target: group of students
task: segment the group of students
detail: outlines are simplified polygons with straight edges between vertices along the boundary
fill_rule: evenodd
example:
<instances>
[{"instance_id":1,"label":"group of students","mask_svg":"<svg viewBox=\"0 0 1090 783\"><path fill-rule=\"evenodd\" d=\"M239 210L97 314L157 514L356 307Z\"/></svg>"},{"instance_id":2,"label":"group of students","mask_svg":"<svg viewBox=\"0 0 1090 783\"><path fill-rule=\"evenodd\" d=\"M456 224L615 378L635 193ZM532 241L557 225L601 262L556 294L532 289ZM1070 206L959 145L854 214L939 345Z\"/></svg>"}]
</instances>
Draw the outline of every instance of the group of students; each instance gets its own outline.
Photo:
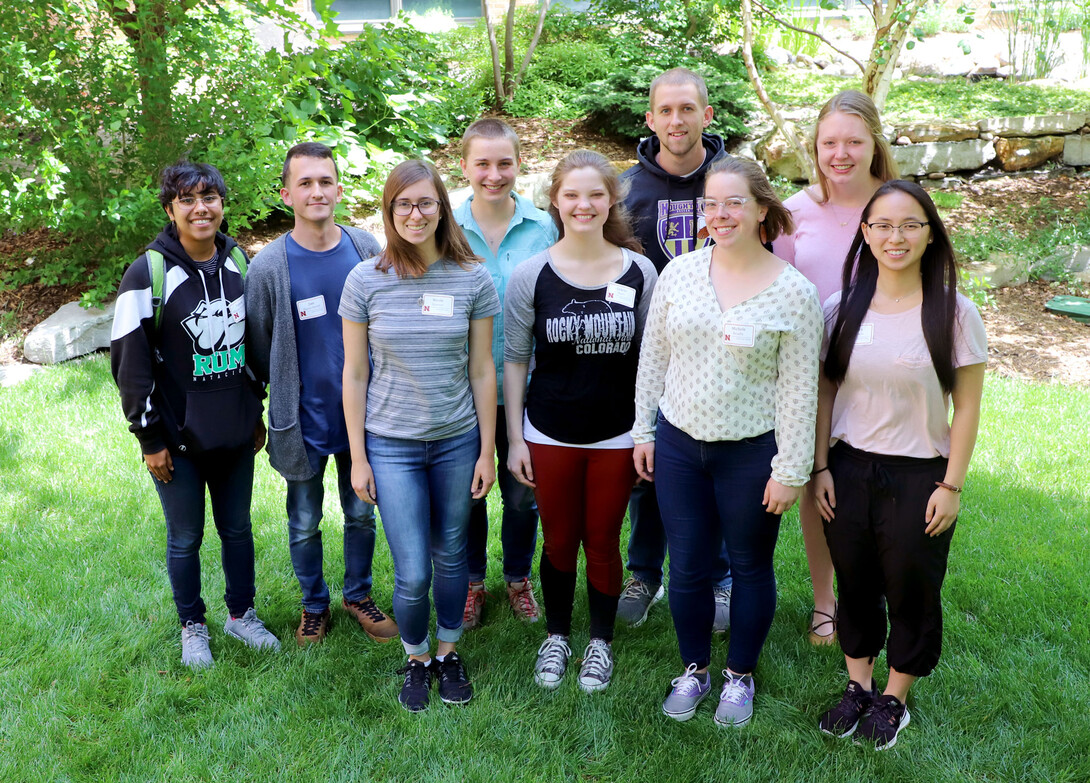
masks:
<instances>
[{"instance_id":1,"label":"group of students","mask_svg":"<svg viewBox=\"0 0 1090 783\"><path fill-rule=\"evenodd\" d=\"M368 233L335 223L339 176L329 148L306 142L288 151L280 196L295 214L295 227L248 261L221 227L226 188L213 166L183 162L163 172L160 200L172 221L122 279L113 334L112 368L166 517L168 570L182 628L183 664L212 665L198 563L207 485L222 546L229 634L258 649L280 646L254 612L254 554L249 512L254 456L265 441L261 399L269 392L269 460L286 480L289 549L302 594L299 645L324 640L331 621L320 534L324 467L334 456L345 523L344 609L378 642L400 636L407 658L399 700L410 711L427 709L434 679L442 702L466 703L474 691L456 647L463 631L480 623L485 596L486 497L501 463L503 574L511 607L522 620L539 619L531 574L539 514L543 539L539 576L546 623L532 678L545 689L560 686L569 665L579 548L585 553L589 636L576 681L588 693L609 687L616 619L638 626L662 594L662 563L669 548L669 601L684 671L673 681L661 709L674 720L689 720L712 689L711 635L730 626L729 646L715 722L740 727L753 715L754 672L776 609L773 557L781 517L798 499L815 600L809 635L813 644L841 643L850 679L840 702L821 716L820 730L891 747L910 716L904 703L911 683L937 665L942 639L941 584L977 429L986 353L983 325L973 305L957 293L953 249L935 205L920 186L899 180L873 102L857 91L840 92L822 108L813 137L819 182L781 203L757 163L725 155L722 139L705 131L713 116L704 81L677 68L653 81L639 163L620 176L605 157L583 149L567 155L552 172L547 215L513 191L521 157L516 133L496 118L476 121L464 134L461 165L473 195L455 210L437 170L427 161L408 160L393 169L382 193L385 248ZM371 599L376 504L394 564L393 621ZM619 537L627 508L632 523L626 584ZM881 693L872 672L884 645L891 672ZM437 646L432 656L429 589L435 605Z\"/></svg>"}]
</instances>

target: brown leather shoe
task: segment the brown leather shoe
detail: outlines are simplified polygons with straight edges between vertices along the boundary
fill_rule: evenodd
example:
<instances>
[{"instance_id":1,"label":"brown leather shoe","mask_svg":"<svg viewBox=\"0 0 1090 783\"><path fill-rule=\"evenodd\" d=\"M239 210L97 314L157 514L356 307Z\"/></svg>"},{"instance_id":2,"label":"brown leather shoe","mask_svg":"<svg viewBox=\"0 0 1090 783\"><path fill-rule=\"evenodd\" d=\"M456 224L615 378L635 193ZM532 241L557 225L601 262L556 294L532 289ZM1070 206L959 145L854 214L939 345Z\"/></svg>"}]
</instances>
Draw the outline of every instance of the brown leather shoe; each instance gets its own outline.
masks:
<instances>
[{"instance_id":1,"label":"brown leather shoe","mask_svg":"<svg viewBox=\"0 0 1090 783\"><path fill-rule=\"evenodd\" d=\"M372 598L369 596L361 601L342 601L344 609L352 614L369 637L377 642L384 643L398 636L399 631L396 622L383 613L377 606Z\"/></svg>"},{"instance_id":2,"label":"brown leather shoe","mask_svg":"<svg viewBox=\"0 0 1090 783\"><path fill-rule=\"evenodd\" d=\"M298 646L303 647L309 644L317 644L323 642L329 629L331 622L331 611L327 608L321 613L312 613L303 611L300 623L297 629L295 636Z\"/></svg>"}]
</instances>

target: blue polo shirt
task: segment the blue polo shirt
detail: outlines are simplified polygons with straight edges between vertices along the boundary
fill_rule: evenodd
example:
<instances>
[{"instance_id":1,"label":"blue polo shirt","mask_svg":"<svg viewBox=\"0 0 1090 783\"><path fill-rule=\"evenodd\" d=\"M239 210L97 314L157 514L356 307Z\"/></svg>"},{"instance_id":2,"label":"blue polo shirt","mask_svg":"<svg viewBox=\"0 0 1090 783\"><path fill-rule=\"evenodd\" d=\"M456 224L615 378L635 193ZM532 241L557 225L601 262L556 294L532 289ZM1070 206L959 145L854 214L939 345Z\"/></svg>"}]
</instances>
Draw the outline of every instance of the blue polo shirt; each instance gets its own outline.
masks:
<instances>
[{"instance_id":1,"label":"blue polo shirt","mask_svg":"<svg viewBox=\"0 0 1090 783\"><path fill-rule=\"evenodd\" d=\"M339 243L329 251L313 252L299 245L290 234L285 238L291 290L291 305L295 329L301 387L299 417L301 432L312 469L318 471L318 458L347 451L349 446L342 401L342 379L344 356L341 319L337 310L348 273L362 260L347 233L342 231Z\"/></svg>"},{"instance_id":2,"label":"blue polo shirt","mask_svg":"<svg viewBox=\"0 0 1090 783\"><path fill-rule=\"evenodd\" d=\"M545 212L536 208L530 200L512 192L515 203L515 212L495 255L491 251L471 210L472 195L454 211L454 219L463 229L474 253L485 260L485 265L497 290L501 303L504 301L506 286L513 270L519 263L547 249L558 241L558 233L552 218ZM492 353L497 375L497 399L499 405L503 405L503 339L504 331L503 316L502 312L493 319L493 332Z\"/></svg>"}]
</instances>

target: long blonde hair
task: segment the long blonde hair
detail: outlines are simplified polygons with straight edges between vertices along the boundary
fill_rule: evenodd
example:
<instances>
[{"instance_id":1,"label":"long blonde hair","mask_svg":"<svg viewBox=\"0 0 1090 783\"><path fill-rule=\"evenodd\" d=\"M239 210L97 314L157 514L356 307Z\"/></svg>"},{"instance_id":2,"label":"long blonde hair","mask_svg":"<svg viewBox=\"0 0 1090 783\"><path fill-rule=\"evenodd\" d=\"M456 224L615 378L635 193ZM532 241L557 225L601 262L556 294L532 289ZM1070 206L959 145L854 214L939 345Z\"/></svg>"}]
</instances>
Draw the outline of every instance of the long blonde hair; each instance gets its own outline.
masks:
<instances>
[{"instance_id":1,"label":"long blonde hair","mask_svg":"<svg viewBox=\"0 0 1090 783\"><path fill-rule=\"evenodd\" d=\"M883 183L898 178L898 169L893 157L889 143L882 131L882 125L878 110L870 97L858 90L845 90L835 95L820 109L814 129L811 150L817 173L818 184L821 190L821 199L819 203L825 204L829 199L829 183L817 162L819 153L818 148L818 140L821 122L831 114L838 113L859 116L873 139L874 149L869 173Z\"/></svg>"},{"instance_id":2,"label":"long blonde hair","mask_svg":"<svg viewBox=\"0 0 1090 783\"><path fill-rule=\"evenodd\" d=\"M606 157L599 153L588 149L578 149L565 156L557 165L552 175L548 196L550 203L548 211L557 227L560 239L564 237L564 227L557 208L554 203L561 188L564 177L572 171L583 168L591 168L598 172L602 179L612 204L603 227L603 236L606 241L616 246L626 248L638 253L643 253L641 241L635 237L626 207L623 202L626 190L619 177L615 168Z\"/></svg>"}]
</instances>

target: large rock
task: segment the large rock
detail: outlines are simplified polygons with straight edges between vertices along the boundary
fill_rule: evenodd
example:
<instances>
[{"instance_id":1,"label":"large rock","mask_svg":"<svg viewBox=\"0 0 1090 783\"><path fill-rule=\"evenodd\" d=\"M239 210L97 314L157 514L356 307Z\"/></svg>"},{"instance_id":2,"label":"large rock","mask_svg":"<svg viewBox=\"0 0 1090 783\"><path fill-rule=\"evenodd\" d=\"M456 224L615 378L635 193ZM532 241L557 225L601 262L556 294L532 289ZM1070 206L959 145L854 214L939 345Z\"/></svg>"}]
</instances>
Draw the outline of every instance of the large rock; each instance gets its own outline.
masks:
<instances>
[{"instance_id":1,"label":"large rock","mask_svg":"<svg viewBox=\"0 0 1090 783\"><path fill-rule=\"evenodd\" d=\"M1002 137L1018 137L1066 134L1076 131L1086 123L1088 116L1086 111L1045 115L995 118L981 120L978 124L980 131L988 131Z\"/></svg>"},{"instance_id":2,"label":"large rock","mask_svg":"<svg viewBox=\"0 0 1090 783\"><path fill-rule=\"evenodd\" d=\"M1042 279L1051 281L1065 279L1073 279L1083 283L1090 282L1090 247L1080 246L1060 246L1051 254L1043 258L1033 261L1030 265L1031 270Z\"/></svg>"},{"instance_id":3,"label":"large rock","mask_svg":"<svg viewBox=\"0 0 1090 783\"><path fill-rule=\"evenodd\" d=\"M1071 166L1090 165L1090 135L1082 135L1076 134L1064 137L1063 156L1063 164Z\"/></svg>"},{"instance_id":4,"label":"large rock","mask_svg":"<svg viewBox=\"0 0 1090 783\"><path fill-rule=\"evenodd\" d=\"M979 285L989 289L1020 285L1028 281L1030 273L1030 267L1029 260L1024 256L1006 253L997 253L984 262L969 264L967 268L968 275Z\"/></svg>"},{"instance_id":5,"label":"large rock","mask_svg":"<svg viewBox=\"0 0 1090 783\"><path fill-rule=\"evenodd\" d=\"M770 176L779 176L794 181L801 181L808 180L810 175L806 168L800 161L794 149L777 130L773 130L770 134L757 143L755 150L757 159L765 165ZM794 123L786 123L788 132L794 132Z\"/></svg>"},{"instance_id":6,"label":"large rock","mask_svg":"<svg viewBox=\"0 0 1090 783\"><path fill-rule=\"evenodd\" d=\"M87 354L97 350L109 347L114 311L114 303L109 304L105 310L82 308L77 301L63 306L54 314L34 328L26 338L23 348L24 355L28 360L38 364L53 364Z\"/></svg>"},{"instance_id":7,"label":"large rock","mask_svg":"<svg viewBox=\"0 0 1090 783\"><path fill-rule=\"evenodd\" d=\"M979 129L975 126L963 123L924 122L903 126L899 126L896 130L896 136L906 136L912 143L947 141L961 141L979 138Z\"/></svg>"},{"instance_id":8,"label":"large rock","mask_svg":"<svg viewBox=\"0 0 1090 783\"><path fill-rule=\"evenodd\" d=\"M955 142L932 142L907 146L896 146L891 149L902 175L921 176L934 172L944 172L979 169L995 158L995 147L993 142L980 139Z\"/></svg>"},{"instance_id":9,"label":"large rock","mask_svg":"<svg viewBox=\"0 0 1090 783\"><path fill-rule=\"evenodd\" d=\"M1064 148L1064 138L1059 136L1043 136L1028 138L1015 137L998 139L995 143L996 154L1002 168L1006 171L1017 171L1037 166L1061 154Z\"/></svg>"}]
</instances>

